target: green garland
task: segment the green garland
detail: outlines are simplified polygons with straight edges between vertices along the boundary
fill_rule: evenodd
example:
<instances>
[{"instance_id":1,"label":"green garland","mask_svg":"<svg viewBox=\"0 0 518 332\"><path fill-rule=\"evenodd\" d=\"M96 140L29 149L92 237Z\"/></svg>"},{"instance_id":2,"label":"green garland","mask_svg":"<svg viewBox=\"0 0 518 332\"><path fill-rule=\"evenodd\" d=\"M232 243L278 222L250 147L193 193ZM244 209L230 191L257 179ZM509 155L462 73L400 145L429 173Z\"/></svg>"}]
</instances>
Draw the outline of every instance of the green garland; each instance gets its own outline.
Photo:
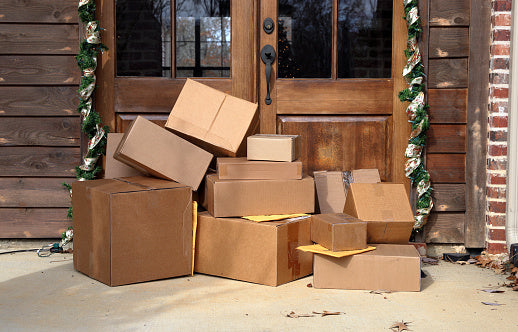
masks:
<instances>
[{"instance_id":1,"label":"green garland","mask_svg":"<svg viewBox=\"0 0 518 332\"><path fill-rule=\"evenodd\" d=\"M83 158L81 165L75 168L76 178L80 181L90 180L95 179L103 167L98 163L100 156L105 154L107 126L102 126L100 116L93 106L92 95L96 88L96 80L95 71L97 67L97 55L107 49L105 45L101 43L100 31L101 31L95 18L95 12L96 6L94 0L80 0L78 6L78 13L80 21L85 25L85 37L80 43L79 48L79 52L76 57L77 64L81 72L81 79L78 91L80 100L76 111L81 114L81 130L88 138L88 142L87 151ZM62 236L61 246L69 242L72 238L73 233L71 227ZM72 197L72 186L63 182L64 187L70 192L70 197ZM72 220L72 203L66 216Z\"/></svg>"},{"instance_id":2,"label":"green garland","mask_svg":"<svg viewBox=\"0 0 518 332\"><path fill-rule=\"evenodd\" d=\"M399 98L402 102L406 101L410 102L406 110L409 121L411 124L411 133L405 153L407 160L405 167L405 174L416 187L418 196L414 227L415 231L423 228L433 207L432 192L429 173L425 168L423 162L422 154L426 144L426 133L430 126L428 115L429 105L426 104L425 99L424 68L418 44L418 39L422 31L420 24L420 19L418 13L418 0L404 0L404 18L407 22L408 31L407 48L404 53L407 58L407 63L403 71L403 75L410 87L399 92Z\"/></svg>"}]
</instances>

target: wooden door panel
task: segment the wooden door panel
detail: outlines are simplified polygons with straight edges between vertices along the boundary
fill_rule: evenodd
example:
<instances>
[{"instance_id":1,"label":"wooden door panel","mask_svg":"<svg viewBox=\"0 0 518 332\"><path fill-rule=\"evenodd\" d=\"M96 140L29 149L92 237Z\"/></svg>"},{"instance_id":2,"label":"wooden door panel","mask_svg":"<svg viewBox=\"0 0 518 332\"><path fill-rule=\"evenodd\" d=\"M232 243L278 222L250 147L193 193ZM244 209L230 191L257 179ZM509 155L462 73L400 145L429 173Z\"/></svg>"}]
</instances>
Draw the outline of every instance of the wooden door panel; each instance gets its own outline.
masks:
<instances>
[{"instance_id":1,"label":"wooden door panel","mask_svg":"<svg viewBox=\"0 0 518 332\"><path fill-rule=\"evenodd\" d=\"M278 133L283 134L294 134L301 135L302 142L301 157L305 170L311 175L314 170L347 170L363 168L377 168L383 181L390 179L391 160L390 156L391 140L391 118L386 116L286 116L279 116L277 121Z\"/></svg>"},{"instance_id":2,"label":"wooden door panel","mask_svg":"<svg viewBox=\"0 0 518 332\"><path fill-rule=\"evenodd\" d=\"M465 154L428 154L426 159L427 163L427 168L434 183L465 183L466 179L466 175Z\"/></svg>"},{"instance_id":3,"label":"wooden door panel","mask_svg":"<svg viewBox=\"0 0 518 332\"><path fill-rule=\"evenodd\" d=\"M453 27L445 28L435 28L430 28L429 53L430 58L460 57L467 57L469 54L469 27L451 28Z\"/></svg>"},{"instance_id":4,"label":"wooden door panel","mask_svg":"<svg viewBox=\"0 0 518 332\"><path fill-rule=\"evenodd\" d=\"M7 207L15 208L28 207L59 207L68 208L70 205L70 198L68 190L63 187L62 183L71 183L77 180L74 178L66 178L61 177L57 178L0 178L0 207L4 208Z\"/></svg>"},{"instance_id":5,"label":"wooden door panel","mask_svg":"<svg viewBox=\"0 0 518 332\"><path fill-rule=\"evenodd\" d=\"M437 124L430 127L429 131L427 133L427 153L466 153L466 125L449 125L451 124L441 125Z\"/></svg>"},{"instance_id":6,"label":"wooden door panel","mask_svg":"<svg viewBox=\"0 0 518 332\"><path fill-rule=\"evenodd\" d=\"M429 88L468 88L468 60L465 58L451 58L447 59L429 59L429 72L428 76Z\"/></svg>"},{"instance_id":7,"label":"wooden door panel","mask_svg":"<svg viewBox=\"0 0 518 332\"><path fill-rule=\"evenodd\" d=\"M149 78L151 77L129 78L125 78L119 77L115 79L115 113L161 113L170 112L184 85L186 79ZM232 92L232 81L229 79L197 79L195 80L229 94Z\"/></svg>"},{"instance_id":8,"label":"wooden door panel","mask_svg":"<svg viewBox=\"0 0 518 332\"><path fill-rule=\"evenodd\" d=\"M431 123L466 123L467 119L467 101L468 89L428 89L428 102L430 105L430 109L429 114Z\"/></svg>"},{"instance_id":9,"label":"wooden door panel","mask_svg":"<svg viewBox=\"0 0 518 332\"><path fill-rule=\"evenodd\" d=\"M465 210L466 184L434 184L432 193L434 202L434 211L439 212L464 212Z\"/></svg>"},{"instance_id":10,"label":"wooden door panel","mask_svg":"<svg viewBox=\"0 0 518 332\"><path fill-rule=\"evenodd\" d=\"M336 80L312 80L290 79L276 81L276 93L273 98L277 97L277 114L392 114L393 86L393 81L388 79L362 79Z\"/></svg>"},{"instance_id":11,"label":"wooden door panel","mask_svg":"<svg viewBox=\"0 0 518 332\"><path fill-rule=\"evenodd\" d=\"M461 212L459 213L434 213L430 215L427 223L424 229L424 235L426 243L464 243L465 226L464 228L465 220L465 214Z\"/></svg>"},{"instance_id":12,"label":"wooden door panel","mask_svg":"<svg viewBox=\"0 0 518 332\"><path fill-rule=\"evenodd\" d=\"M67 218L67 208L6 208L0 210L0 229L2 229L1 238L59 238L64 231L70 226L72 226L72 220Z\"/></svg>"},{"instance_id":13,"label":"wooden door panel","mask_svg":"<svg viewBox=\"0 0 518 332\"><path fill-rule=\"evenodd\" d=\"M117 114L116 120L117 132L122 133L126 132L127 129L132 121L139 115L164 128L170 113L164 114L137 114L133 113L131 114Z\"/></svg>"}]
</instances>

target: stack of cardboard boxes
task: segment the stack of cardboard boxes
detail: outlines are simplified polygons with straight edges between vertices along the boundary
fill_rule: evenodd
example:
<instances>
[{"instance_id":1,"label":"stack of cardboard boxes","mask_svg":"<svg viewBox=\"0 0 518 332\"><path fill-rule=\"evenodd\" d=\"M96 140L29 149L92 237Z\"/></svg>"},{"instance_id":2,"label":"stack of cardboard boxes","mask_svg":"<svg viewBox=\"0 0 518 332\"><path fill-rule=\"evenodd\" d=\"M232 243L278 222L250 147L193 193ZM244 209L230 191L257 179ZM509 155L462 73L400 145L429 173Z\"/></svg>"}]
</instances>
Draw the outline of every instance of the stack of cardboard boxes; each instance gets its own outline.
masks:
<instances>
[{"instance_id":1,"label":"stack of cardboard boxes","mask_svg":"<svg viewBox=\"0 0 518 332\"><path fill-rule=\"evenodd\" d=\"M419 282L419 256L416 264L407 263L417 255L407 243L412 228L413 217L403 185L365 182L379 182L377 171L354 171L339 180L334 172L315 172L315 178L305 175L300 160L300 137L287 135L252 135L257 131L258 119L257 105L231 96L191 80L187 80L164 128L138 116L124 134L109 134L108 139L105 179L73 183L74 231L74 265L76 269L111 286L186 275L196 272L274 286L314 273L315 286L324 288L414 290L419 289L399 289L397 285L368 282L362 286L344 280L359 278L366 280L414 278L414 270L407 272L405 267L417 268ZM405 245L376 245L377 249L368 253L337 259L315 255L296 248L318 242L333 251L360 249L371 243L405 243ZM315 182L321 211L329 214L299 216L315 212ZM207 211L193 212L193 199L199 201ZM391 269L404 272L393 276L385 273ZM262 222L264 215L281 215ZM215 155L216 172L209 170ZM345 177L348 186L342 185Z\"/></svg>"}]
</instances>

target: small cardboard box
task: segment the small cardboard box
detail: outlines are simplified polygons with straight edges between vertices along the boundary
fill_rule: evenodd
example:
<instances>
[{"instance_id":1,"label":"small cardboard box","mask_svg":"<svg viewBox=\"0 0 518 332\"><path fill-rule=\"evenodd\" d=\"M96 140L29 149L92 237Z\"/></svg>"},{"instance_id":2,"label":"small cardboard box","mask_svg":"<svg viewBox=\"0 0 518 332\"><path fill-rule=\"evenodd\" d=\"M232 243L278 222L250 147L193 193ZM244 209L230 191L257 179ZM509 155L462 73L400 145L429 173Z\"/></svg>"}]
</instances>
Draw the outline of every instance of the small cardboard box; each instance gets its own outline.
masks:
<instances>
[{"instance_id":1,"label":"small cardboard box","mask_svg":"<svg viewBox=\"0 0 518 332\"><path fill-rule=\"evenodd\" d=\"M73 220L74 236L74 247L73 256L75 269L107 285L114 286L191 274L192 260L192 192L190 187L171 181L148 177L130 177L119 179L105 179L73 182L73 196L74 216Z\"/></svg>"},{"instance_id":2,"label":"small cardboard box","mask_svg":"<svg viewBox=\"0 0 518 332\"><path fill-rule=\"evenodd\" d=\"M300 136L296 135L282 135L260 134L247 137L247 159L250 160L279 161L285 161L290 162L299 159L300 155L301 143Z\"/></svg>"},{"instance_id":3,"label":"small cardboard box","mask_svg":"<svg viewBox=\"0 0 518 332\"><path fill-rule=\"evenodd\" d=\"M196 146L140 116L138 116L129 126L120 143L114 155L114 158L135 168L143 170L154 176L176 181L190 186L193 190L197 190L207 170L212 159L213 155L206 151Z\"/></svg>"},{"instance_id":4,"label":"small cardboard box","mask_svg":"<svg viewBox=\"0 0 518 332\"><path fill-rule=\"evenodd\" d=\"M403 184L385 183L378 183L374 184L364 183L352 183L350 186L343 212L350 215L367 222L367 239L368 243L382 243L407 244L411 235L412 230L414 223L414 217L405 188Z\"/></svg>"},{"instance_id":5,"label":"small cardboard box","mask_svg":"<svg viewBox=\"0 0 518 332\"><path fill-rule=\"evenodd\" d=\"M246 142L245 137L254 133L259 123L258 119L257 104L241 99L232 96L188 78L167 120L165 127L182 137L212 153L218 156L243 156L246 151Z\"/></svg>"},{"instance_id":6,"label":"small cardboard box","mask_svg":"<svg viewBox=\"0 0 518 332\"><path fill-rule=\"evenodd\" d=\"M259 223L237 218L215 218L205 211L198 215L198 220L195 253L195 271L201 273L272 286L276 286L312 274L312 254L295 250L299 246L311 244L310 235L310 218L295 218L279 222L265 222Z\"/></svg>"},{"instance_id":7,"label":"small cardboard box","mask_svg":"<svg viewBox=\"0 0 518 332\"><path fill-rule=\"evenodd\" d=\"M358 169L360 170L347 171L343 172L339 171L314 171L314 176L320 213L324 214L331 213L341 213L345 204L346 197L350 183L376 183L380 182L380 177L377 169Z\"/></svg>"},{"instance_id":8,"label":"small cardboard box","mask_svg":"<svg viewBox=\"0 0 518 332\"><path fill-rule=\"evenodd\" d=\"M307 176L300 180L222 180L213 174L206 177L205 197L204 201L206 209L215 217L234 217L279 214L312 213L314 210L314 185L313 178Z\"/></svg>"},{"instance_id":9,"label":"small cardboard box","mask_svg":"<svg viewBox=\"0 0 518 332\"><path fill-rule=\"evenodd\" d=\"M367 248L367 223L351 216L341 213L335 214L318 214L312 216L311 231L311 240L332 251L353 250L363 249Z\"/></svg>"},{"instance_id":10,"label":"small cardboard box","mask_svg":"<svg viewBox=\"0 0 518 332\"><path fill-rule=\"evenodd\" d=\"M245 158L217 158L217 170L219 179L236 180L250 179L259 180L286 179L302 179L302 162L298 161L290 162L253 161L252 161Z\"/></svg>"},{"instance_id":11,"label":"small cardboard box","mask_svg":"<svg viewBox=\"0 0 518 332\"><path fill-rule=\"evenodd\" d=\"M133 176L144 175L142 172L134 168L114 159L113 156L117 147L122 139L124 135L123 133L108 133L107 137L106 156L105 172L104 179L110 179L122 177L129 177Z\"/></svg>"},{"instance_id":12,"label":"small cardboard box","mask_svg":"<svg viewBox=\"0 0 518 332\"><path fill-rule=\"evenodd\" d=\"M375 250L360 254L341 258L336 258L315 253L314 262L314 280L313 284L315 288L323 288L357 290L415 291L420 291L421 273L421 258L413 245L402 245L378 244Z\"/></svg>"}]
</instances>

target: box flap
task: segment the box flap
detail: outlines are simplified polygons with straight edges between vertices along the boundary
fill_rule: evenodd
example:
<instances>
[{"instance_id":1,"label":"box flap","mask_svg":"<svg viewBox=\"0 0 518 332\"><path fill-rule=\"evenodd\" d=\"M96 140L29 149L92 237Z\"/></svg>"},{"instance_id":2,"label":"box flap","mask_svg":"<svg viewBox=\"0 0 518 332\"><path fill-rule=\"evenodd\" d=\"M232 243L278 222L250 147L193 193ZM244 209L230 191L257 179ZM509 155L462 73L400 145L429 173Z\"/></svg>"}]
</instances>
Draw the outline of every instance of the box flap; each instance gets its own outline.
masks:
<instances>
[{"instance_id":1,"label":"box flap","mask_svg":"<svg viewBox=\"0 0 518 332\"><path fill-rule=\"evenodd\" d=\"M346 183L343 172L335 171L316 171L313 173L314 177L319 207L321 213L340 213L344 211L344 207L348 183Z\"/></svg>"},{"instance_id":2,"label":"box flap","mask_svg":"<svg viewBox=\"0 0 518 332\"><path fill-rule=\"evenodd\" d=\"M121 177L127 177L139 175L142 175L142 172L115 159L114 160L114 155L118 146L124 135L124 133L108 133L107 137L106 156L105 173L104 178L107 179Z\"/></svg>"},{"instance_id":3,"label":"box flap","mask_svg":"<svg viewBox=\"0 0 518 332\"><path fill-rule=\"evenodd\" d=\"M164 189L180 188L189 186L174 181L145 176L134 176L130 177L117 178L116 180L128 183L129 184L137 186L144 190L149 189L149 190Z\"/></svg>"}]
</instances>

